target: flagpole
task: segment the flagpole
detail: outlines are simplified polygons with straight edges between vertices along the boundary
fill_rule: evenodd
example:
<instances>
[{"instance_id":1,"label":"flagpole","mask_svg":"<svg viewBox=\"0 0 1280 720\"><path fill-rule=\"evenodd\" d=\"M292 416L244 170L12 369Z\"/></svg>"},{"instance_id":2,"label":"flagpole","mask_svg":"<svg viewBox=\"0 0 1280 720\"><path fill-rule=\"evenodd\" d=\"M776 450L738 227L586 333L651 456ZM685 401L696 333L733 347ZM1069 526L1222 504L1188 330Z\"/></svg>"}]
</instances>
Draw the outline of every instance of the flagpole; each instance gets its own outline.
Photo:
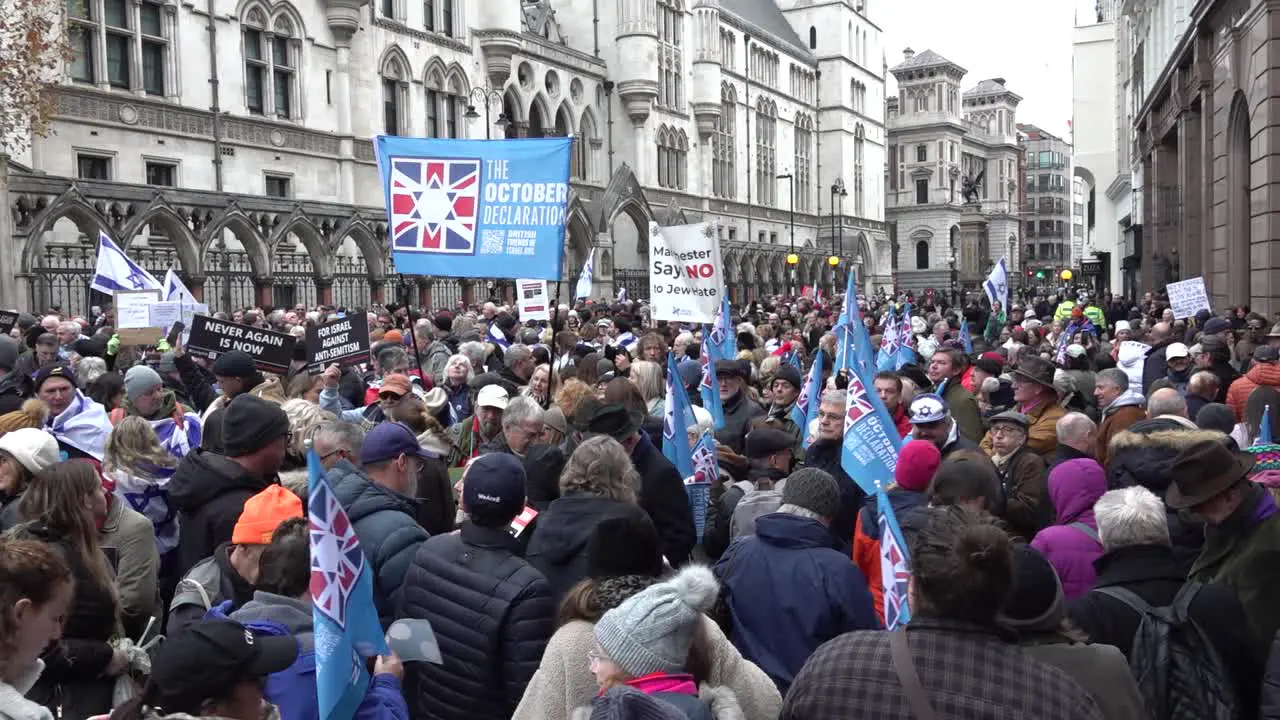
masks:
<instances>
[{"instance_id":1,"label":"flagpole","mask_svg":"<svg viewBox=\"0 0 1280 720\"><path fill-rule=\"evenodd\" d=\"M415 330L416 320L416 314L410 301L412 297L408 283L405 280L403 273L399 273L398 276L402 289L402 299L404 303L406 311L406 315L409 319L408 328L414 355L416 365L418 369L419 378L422 379L423 370L419 353Z\"/></svg>"}]
</instances>

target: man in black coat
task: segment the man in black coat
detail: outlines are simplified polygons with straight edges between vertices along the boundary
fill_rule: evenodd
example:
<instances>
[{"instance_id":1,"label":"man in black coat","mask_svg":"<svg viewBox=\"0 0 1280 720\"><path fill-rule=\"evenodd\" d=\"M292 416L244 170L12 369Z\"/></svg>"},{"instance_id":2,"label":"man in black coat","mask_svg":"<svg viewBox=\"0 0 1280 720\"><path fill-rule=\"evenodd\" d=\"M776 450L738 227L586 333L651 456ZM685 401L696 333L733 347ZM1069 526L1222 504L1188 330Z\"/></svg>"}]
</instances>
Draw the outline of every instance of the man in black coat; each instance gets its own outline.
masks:
<instances>
[{"instance_id":1,"label":"man in black coat","mask_svg":"<svg viewBox=\"0 0 1280 720\"><path fill-rule=\"evenodd\" d=\"M586 426L587 435L608 435L619 441L628 452L634 467L641 477L639 505L649 515L658 531L662 553L675 568L689 563L691 553L696 543L696 530L688 497L683 480L675 467L657 448L641 430L644 414L640 412L629 412L625 406L618 404L609 404L596 407Z\"/></svg>"},{"instance_id":2,"label":"man in black coat","mask_svg":"<svg viewBox=\"0 0 1280 720\"><path fill-rule=\"evenodd\" d=\"M722 360L716 362L715 369L720 392L724 421L724 427L716 433L717 441L728 446L740 455L744 449L745 436L750 429L752 420L766 414L765 408L747 396L747 387L751 379L751 363L745 360Z\"/></svg>"},{"instance_id":3,"label":"man in black coat","mask_svg":"<svg viewBox=\"0 0 1280 720\"><path fill-rule=\"evenodd\" d=\"M0 336L0 414L6 414L20 409L24 399L30 395L29 378L15 371L19 356L19 347L16 341L11 338Z\"/></svg>"},{"instance_id":4,"label":"man in black coat","mask_svg":"<svg viewBox=\"0 0 1280 720\"><path fill-rule=\"evenodd\" d=\"M234 527L242 512L245 501L276 482L279 469L283 463L290 433L289 418L278 405L251 395L239 395L220 414L224 423L223 443L225 455L197 448L183 458L167 487L171 504L178 512L180 532L176 573L180 578L199 562L211 556L219 546L231 540Z\"/></svg>"},{"instance_id":5,"label":"man in black coat","mask_svg":"<svg viewBox=\"0 0 1280 720\"><path fill-rule=\"evenodd\" d=\"M1069 603L1068 616L1095 643L1113 645L1129 658L1140 619L1139 613L1107 590L1123 590L1132 593L1153 608L1168 607L1186 583L1186 574L1180 570L1171 545L1164 503L1145 487L1130 487L1105 493L1093 507L1105 554L1093 562L1098 573L1093 590ZM1234 684L1239 708L1256 709L1265 658L1259 655L1257 639L1245 618L1243 607L1235 592L1225 585L1204 584L1189 606L1189 614L1216 650Z\"/></svg>"},{"instance_id":6,"label":"man in black coat","mask_svg":"<svg viewBox=\"0 0 1280 720\"><path fill-rule=\"evenodd\" d=\"M858 511L863 505L866 494L842 467L844 424L847 407L847 391L843 390L827 391L821 398L819 409L819 419L816 439L806 451L803 467L822 469L832 475L838 482L840 489L840 505L829 526L838 549L851 549Z\"/></svg>"},{"instance_id":7,"label":"man in black coat","mask_svg":"<svg viewBox=\"0 0 1280 720\"><path fill-rule=\"evenodd\" d=\"M519 460L509 454L489 453L476 459L465 475L461 504L468 517L458 533L435 536L420 546L409 568L397 602L397 618L429 619L436 633L443 664L416 663L406 668L405 693L412 716L452 720L505 720L512 716L541 660L543 650L554 632L555 602L549 585L542 575L518 555L518 543L507 527L525 506L525 476Z\"/></svg>"}]
</instances>

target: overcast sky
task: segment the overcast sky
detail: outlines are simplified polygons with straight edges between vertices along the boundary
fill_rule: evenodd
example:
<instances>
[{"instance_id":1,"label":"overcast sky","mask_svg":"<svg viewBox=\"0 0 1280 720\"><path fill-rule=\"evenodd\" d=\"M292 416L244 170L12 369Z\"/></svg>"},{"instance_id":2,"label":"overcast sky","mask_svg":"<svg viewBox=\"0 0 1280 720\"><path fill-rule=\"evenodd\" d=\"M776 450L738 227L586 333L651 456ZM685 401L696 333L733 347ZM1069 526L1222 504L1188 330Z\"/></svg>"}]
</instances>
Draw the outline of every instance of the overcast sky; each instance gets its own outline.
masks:
<instances>
[{"instance_id":1,"label":"overcast sky","mask_svg":"<svg viewBox=\"0 0 1280 720\"><path fill-rule=\"evenodd\" d=\"M871 19L883 30L885 58L890 69L903 61L902 50L909 46L918 53L929 48L967 70L963 89L968 89L984 78L1005 77L1008 87L1023 98L1016 115L1019 122L1036 124L1058 135L1067 135L1072 108L1072 37L1078 7L1082 21L1092 22L1094 0L964 0L871 0ZM888 95L896 95L896 84L890 74L888 80Z\"/></svg>"}]
</instances>

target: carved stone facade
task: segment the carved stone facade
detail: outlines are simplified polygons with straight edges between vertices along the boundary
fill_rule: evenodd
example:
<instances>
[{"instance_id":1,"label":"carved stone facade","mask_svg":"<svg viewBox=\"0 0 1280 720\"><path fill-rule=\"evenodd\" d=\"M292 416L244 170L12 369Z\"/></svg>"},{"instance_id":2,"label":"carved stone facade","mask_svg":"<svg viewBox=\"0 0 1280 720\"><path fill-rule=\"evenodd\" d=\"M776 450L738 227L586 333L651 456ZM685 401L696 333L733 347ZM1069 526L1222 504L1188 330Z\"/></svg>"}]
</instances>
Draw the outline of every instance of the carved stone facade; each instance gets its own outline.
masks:
<instances>
[{"instance_id":1,"label":"carved stone facade","mask_svg":"<svg viewBox=\"0 0 1280 720\"><path fill-rule=\"evenodd\" d=\"M19 302L83 312L97 299L87 289L97 234L103 231L153 272L172 267L215 308L329 302L354 306L393 300L401 287L419 304L441 307L503 291L505 282L398 277L385 250L385 214L371 139L380 134L432 137L576 137L563 272L565 291L590 253L596 255L596 295L612 296L617 282L636 285L631 297L646 296L647 223L710 220L719 226L732 295L741 299L784 290L790 283L834 285L839 279L826 263L828 241L841 237L867 286L888 283L891 265L880 189L883 152L883 73L860 70L862 97L846 92L821 92L840 101L818 110L817 67L847 55L878 58L878 32L859 8L832 6L849 25L849 41L828 37L820 11L784 12L771 0L743 0L724 8L715 0L543 0L503 3L486 0L218 0L192 5L170 0L87 0L85 16L73 19L89 39L57 94L54 133L11 164L12 241L5 246L18 270ZM866 203L824 209L825 183L855 164L851 132L865 141L857 166ZM127 13L127 54L118 56L113 19L115 11ZM682 134L688 144L654 158L655 138ZM768 100L775 135L763 137L757 104ZM769 59L792 81L765 83ZM713 189L713 167L728 168L730 185ZM775 158L767 174L756 153L767 146ZM801 260L792 271L784 264L793 244ZM791 190L773 174L791 174ZM865 114L856 131L846 119Z\"/></svg>"},{"instance_id":2,"label":"carved stone facade","mask_svg":"<svg viewBox=\"0 0 1280 720\"><path fill-rule=\"evenodd\" d=\"M1270 160L1280 143L1280 118L1271 99L1280 87L1280 59L1273 39L1280 30L1280 8L1263 0L1224 0L1199 4L1168 65L1161 71L1151 93L1135 117L1135 156L1141 172L1143 229L1138 272L1139 288L1152 289L1180 279L1203 276L1214 308L1245 304L1268 316L1280 310L1280 187L1276 185L1280 166Z\"/></svg>"},{"instance_id":3,"label":"carved stone facade","mask_svg":"<svg viewBox=\"0 0 1280 720\"><path fill-rule=\"evenodd\" d=\"M889 151L887 217L895 237L896 277L899 289L942 294L978 289L995 262L1005 256L1010 274L1018 274L1022 267L1019 204L1024 188L1023 153L1019 146L1015 111L1022 98L1005 87L1003 79L986 79L963 91L964 68L929 50L917 54L908 48L901 63L890 70L898 80L899 96L888 100ZM974 194L965 198L965 187L971 188Z\"/></svg>"}]
</instances>

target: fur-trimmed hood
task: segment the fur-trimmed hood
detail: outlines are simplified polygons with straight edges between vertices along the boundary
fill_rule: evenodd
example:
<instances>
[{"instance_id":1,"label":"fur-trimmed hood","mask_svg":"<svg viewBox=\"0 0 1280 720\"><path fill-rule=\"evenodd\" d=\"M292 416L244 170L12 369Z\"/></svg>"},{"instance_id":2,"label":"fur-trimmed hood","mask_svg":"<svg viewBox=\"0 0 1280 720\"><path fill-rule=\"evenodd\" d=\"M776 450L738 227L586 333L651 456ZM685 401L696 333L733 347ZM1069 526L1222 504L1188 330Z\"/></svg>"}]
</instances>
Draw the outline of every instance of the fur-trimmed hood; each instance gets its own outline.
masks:
<instances>
[{"instance_id":1,"label":"fur-trimmed hood","mask_svg":"<svg viewBox=\"0 0 1280 720\"><path fill-rule=\"evenodd\" d=\"M627 703L618 701L622 694L640 694L639 691L629 688L616 688L603 695L597 697L590 707L577 708L570 714L570 720L589 720L594 716L611 720L629 720L634 717L638 720L651 720L665 716L635 712L628 712ZM699 687L698 700L710 709L710 717L716 720L746 720L746 716L734 692L727 687L714 687L704 684ZM687 717L673 705L665 703L671 709L670 718ZM592 715L595 710L600 710L599 715Z\"/></svg>"},{"instance_id":2,"label":"fur-trimmed hood","mask_svg":"<svg viewBox=\"0 0 1280 720\"><path fill-rule=\"evenodd\" d=\"M1162 497L1172 479L1169 473L1174 458L1180 450L1196 443L1208 440L1222 441L1224 437L1220 432L1207 430L1172 429L1178 426L1170 420L1142 421L1115 435L1109 445L1109 460L1107 468L1108 490L1140 485ZM1142 432L1157 423L1163 423L1151 432Z\"/></svg>"}]
</instances>

